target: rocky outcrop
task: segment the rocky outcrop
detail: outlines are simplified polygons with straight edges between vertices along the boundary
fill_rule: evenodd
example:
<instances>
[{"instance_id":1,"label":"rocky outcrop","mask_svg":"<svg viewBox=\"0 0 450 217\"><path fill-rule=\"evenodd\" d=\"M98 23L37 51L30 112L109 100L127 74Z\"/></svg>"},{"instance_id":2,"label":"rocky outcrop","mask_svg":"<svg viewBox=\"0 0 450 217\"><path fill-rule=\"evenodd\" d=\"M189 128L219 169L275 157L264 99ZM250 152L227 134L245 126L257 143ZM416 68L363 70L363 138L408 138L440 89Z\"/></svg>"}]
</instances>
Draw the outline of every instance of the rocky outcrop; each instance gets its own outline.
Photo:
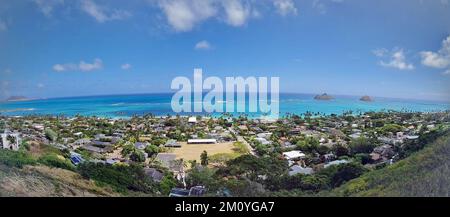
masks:
<instances>
[{"instance_id":1,"label":"rocky outcrop","mask_svg":"<svg viewBox=\"0 0 450 217\"><path fill-rule=\"evenodd\" d=\"M359 99L362 101L369 102L373 101L371 97L366 95L364 96L363 96Z\"/></svg>"},{"instance_id":2,"label":"rocky outcrop","mask_svg":"<svg viewBox=\"0 0 450 217\"><path fill-rule=\"evenodd\" d=\"M313 98L316 100L329 100L334 99L334 97L329 95L326 93L325 93L321 95L317 95Z\"/></svg>"}]
</instances>

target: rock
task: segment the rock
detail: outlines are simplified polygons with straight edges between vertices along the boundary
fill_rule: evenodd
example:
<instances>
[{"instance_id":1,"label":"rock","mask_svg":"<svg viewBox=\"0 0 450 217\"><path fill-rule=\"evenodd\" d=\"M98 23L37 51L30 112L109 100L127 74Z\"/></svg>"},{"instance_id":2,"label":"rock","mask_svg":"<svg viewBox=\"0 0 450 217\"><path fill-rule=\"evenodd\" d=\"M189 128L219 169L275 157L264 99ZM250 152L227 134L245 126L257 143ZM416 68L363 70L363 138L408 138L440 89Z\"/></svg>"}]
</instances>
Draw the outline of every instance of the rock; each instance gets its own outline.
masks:
<instances>
[{"instance_id":1,"label":"rock","mask_svg":"<svg viewBox=\"0 0 450 217\"><path fill-rule=\"evenodd\" d=\"M363 96L359 99L362 101L369 102L373 101L371 97L366 95L364 96Z\"/></svg>"},{"instance_id":2,"label":"rock","mask_svg":"<svg viewBox=\"0 0 450 217\"><path fill-rule=\"evenodd\" d=\"M325 93L321 95L316 95L314 98L314 99L319 100L329 100L334 99L334 97L329 95Z\"/></svg>"},{"instance_id":3,"label":"rock","mask_svg":"<svg viewBox=\"0 0 450 217\"><path fill-rule=\"evenodd\" d=\"M8 98L7 101L24 101L29 100L27 97L21 96L12 96Z\"/></svg>"}]
</instances>

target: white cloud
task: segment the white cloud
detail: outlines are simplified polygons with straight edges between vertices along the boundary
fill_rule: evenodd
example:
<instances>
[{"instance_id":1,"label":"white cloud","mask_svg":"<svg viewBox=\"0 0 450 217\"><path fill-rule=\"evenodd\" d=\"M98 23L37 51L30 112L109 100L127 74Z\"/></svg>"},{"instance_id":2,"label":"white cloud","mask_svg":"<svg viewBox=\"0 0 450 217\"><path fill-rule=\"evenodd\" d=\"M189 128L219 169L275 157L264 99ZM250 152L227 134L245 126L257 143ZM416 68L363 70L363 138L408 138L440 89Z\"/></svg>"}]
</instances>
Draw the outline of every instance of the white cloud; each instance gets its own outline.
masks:
<instances>
[{"instance_id":1,"label":"white cloud","mask_svg":"<svg viewBox=\"0 0 450 217\"><path fill-rule=\"evenodd\" d=\"M210 19L213 19L221 21L231 26L236 27L244 26L251 19L263 17L258 8L260 7L265 9L268 8L278 14L283 16L290 15L296 15L298 11L293 0L266 0L262 1L256 0L148 0L151 2L157 2L153 4L161 10L168 24L177 32L185 32L193 30L197 26Z\"/></svg>"},{"instance_id":2,"label":"white cloud","mask_svg":"<svg viewBox=\"0 0 450 217\"><path fill-rule=\"evenodd\" d=\"M204 40L202 41L201 41L197 43L196 42L195 49L198 50L208 50L212 48L211 44L208 41Z\"/></svg>"},{"instance_id":3,"label":"white cloud","mask_svg":"<svg viewBox=\"0 0 450 217\"><path fill-rule=\"evenodd\" d=\"M326 5L322 2L320 1L322 0L313 0L312 4L312 8L317 10L320 14L325 14L327 11Z\"/></svg>"},{"instance_id":4,"label":"white cloud","mask_svg":"<svg viewBox=\"0 0 450 217\"><path fill-rule=\"evenodd\" d=\"M97 59L94 59L93 63L89 63L82 61L81 60L79 64L70 63L62 64L56 64L52 67L54 71L58 72L71 71L82 71L86 72L91 71L98 70L103 68L103 63L101 59L95 58Z\"/></svg>"},{"instance_id":5,"label":"white cloud","mask_svg":"<svg viewBox=\"0 0 450 217\"><path fill-rule=\"evenodd\" d=\"M282 15L283 16L290 15L288 14L297 15L298 11L293 1L294 0L274 0L273 3L278 13Z\"/></svg>"},{"instance_id":6,"label":"white cloud","mask_svg":"<svg viewBox=\"0 0 450 217\"><path fill-rule=\"evenodd\" d=\"M59 5L60 5L64 4L64 0L33 0L33 2L35 2L41 12L47 17L51 17L55 7Z\"/></svg>"},{"instance_id":7,"label":"white cloud","mask_svg":"<svg viewBox=\"0 0 450 217\"><path fill-rule=\"evenodd\" d=\"M214 4L214 1L206 0L159 0L158 3L159 7L163 10L169 24L177 31L183 32L193 30L194 26L211 17L215 16L217 12L217 9Z\"/></svg>"},{"instance_id":8,"label":"white cloud","mask_svg":"<svg viewBox=\"0 0 450 217\"><path fill-rule=\"evenodd\" d=\"M445 75L450 75L450 69L448 69L441 74Z\"/></svg>"},{"instance_id":9,"label":"white cloud","mask_svg":"<svg viewBox=\"0 0 450 217\"><path fill-rule=\"evenodd\" d=\"M75 64L68 63L66 64L56 64L53 66L53 70L58 72L69 71L74 71L78 69L78 66Z\"/></svg>"},{"instance_id":10,"label":"white cloud","mask_svg":"<svg viewBox=\"0 0 450 217\"><path fill-rule=\"evenodd\" d=\"M375 56L380 57L384 57L389 51L387 49L383 48L379 48L372 51L372 52Z\"/></svg>"},{"instance_id":11,"label":"white cloud","mask_svg":"<svg viewBox=\"0 0 450 217\"><path fill-rule=\"evenodd\" d=\"M250 14L251 10L249 4L245 5L239 0L229 0L225 1L221 1L224 8L225 12L225 17L226 23L227 23L232 26L241 26L245 24Z\"/></svg>"},{"instance_id":12,"label":"white cloud","mask_svg":"<svg viewBox=\"0 0 450 217\"><path fill-rule=\"evenodd\" d=\"M422 64L429 67L438 68L445 68L450 66L450 36L449 36L442 42L442 46L438 52L427 51L423 51L420 53L422 58Z\"/></svg>"},{"instance_id":13,"label":"white cloud","mask_svg":"<svg viewBox=\"0 0 450 217\"><path fill-rule=\"evenodd\" d=\"M388 61L382 60L379 63L381 66L399 69L400 70L412 70L415 68L413 64L406 61L406 58L403 50L401 49L395 49L390 52L383 48L379 49L377 49L372 52L378 57L382 58L386 57Z\"/></svg>"},{"instance_id":14,"label":"white cloud","mask_svg":"<svg viewBox=\"0 0 450 217\"><path fill-rule=\"evenodd\" d=\"M127 70L131 69L132 65L128 63L124 63L126 64L122 64L121 67L122 70Z\"/></svg>"},{"instance_id":15,"label":"white cloud","mask_svg":"<svg viewBox=\"0 0 450 217\"><path fill-rule=\"evenodd\" d=\"M110 9L106 7L98 5L92 0L82 0L81 5L81 9L89 15L96 19L97 22L102 23L106 22L107 21L118 20L122 20L130 17L131 13L128 11L116 9Z\"/></svg>"},{"instance_id":16,"label":"white cloud","mask_svg":"<svg viewBox=\"0 0 450 217\"><path fill-rule=\"evenodd\" d=\"M43 88L46 86L42 83L38 83L36 86L39 88Z\"/></svg>"},{"instance_id":17,"label":"white cloud","mask_svg":"<svg viewBox=\"0 0 450 217\"><path fill-rule=\"evenodd\" d=\"M0 21L0 31L5 31L9 28L8 27L5 21L1 20Z\"/></svg>"},{"instance_id":18,"label":"white cloud","mask_svg":"<svg viewBox=\"0 0 450 217\"><path fill-rule=\"evenodd\" d=\"M328 5L327 1L323 0L313 0L312 4L312 8L318 11L318 13L322 14L326 14L327 13ZM344 0L331 0L331 3L339 4L344 2Z\"/></svg>"},{"instance_id":19,"label":"white cloud","mask_svg":"<svg viewBox=\"0 0 450 217\"><path fill-rule=\"evenodd\" d=\"M81 61L79 65L79 69L82 71L91 71L101 69L103 68L103 65L102 60L98 59L95 59L93 63L87 63L83 61Z\"/></svg>"}]
</instances>

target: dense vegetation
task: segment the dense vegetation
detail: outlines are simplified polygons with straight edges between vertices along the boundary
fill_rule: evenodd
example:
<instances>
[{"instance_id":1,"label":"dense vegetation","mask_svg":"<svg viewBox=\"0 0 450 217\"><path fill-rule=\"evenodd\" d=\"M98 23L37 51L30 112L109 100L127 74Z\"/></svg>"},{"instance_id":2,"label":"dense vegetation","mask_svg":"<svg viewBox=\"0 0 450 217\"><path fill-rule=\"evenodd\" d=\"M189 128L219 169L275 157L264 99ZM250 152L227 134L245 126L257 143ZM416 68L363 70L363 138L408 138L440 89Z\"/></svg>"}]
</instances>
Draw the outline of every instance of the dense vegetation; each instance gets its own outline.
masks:
<instances>
[{"instance_id":1,"label":"dense vegetation","mask_svg":"<svg viewBox=\"0 0 450 217\"><path fill-rule=\"evenodd\" d=\"M133 164L129 165L111 165L100 163L92 163L90 162L81 164L78 168L79 173L85 178L89 178L97 181L104 184L108 184L114 187L116 191L124 192L127 190L144 192L146 193L150 193L154 192L156 188L155 184L151 181L149 177L145 175L143 170L141 166Z\"/></svg>"},{"instance_id":2,"label":"dense vegetation","mask_svg":"<svg viewBox=\"0 0 450 217\"><path fill-rule=\"evenodd\" d=\"M338 188L324 195L343 196L450 196L450 134L439 138L433 143L428 145L422 150L413 154L409 157L394 164L387 167L369 172L356 179L352 180Z\"/></svg>"}]
</instances>

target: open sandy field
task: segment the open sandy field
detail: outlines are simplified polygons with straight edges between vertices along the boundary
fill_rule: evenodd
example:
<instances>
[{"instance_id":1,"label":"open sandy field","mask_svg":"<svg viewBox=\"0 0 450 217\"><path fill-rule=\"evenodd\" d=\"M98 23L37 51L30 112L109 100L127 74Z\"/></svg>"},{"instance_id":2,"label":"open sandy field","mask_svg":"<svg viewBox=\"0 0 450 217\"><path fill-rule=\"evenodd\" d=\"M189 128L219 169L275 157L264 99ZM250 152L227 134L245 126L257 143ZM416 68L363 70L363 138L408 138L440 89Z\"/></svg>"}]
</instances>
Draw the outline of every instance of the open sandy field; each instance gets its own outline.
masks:
<instances>
[{"instance_id":1,"label":"open sandy field","mask_svg":"<svg viewBox=\"0 0 450 217\"><path fill-rule=\"evenodd\" d=\"M188 144L185 142L181 142L182 147L180 148L172 148L168 151L171 153L174 153L178 159L182 158L186 161L191 160L197 160L197 162L200 162L200 155L204 150L207 151L208 155L209 156L220 153L233 153L233 142L222 143L212 144Z\"/></svg>"}]
</instances>

